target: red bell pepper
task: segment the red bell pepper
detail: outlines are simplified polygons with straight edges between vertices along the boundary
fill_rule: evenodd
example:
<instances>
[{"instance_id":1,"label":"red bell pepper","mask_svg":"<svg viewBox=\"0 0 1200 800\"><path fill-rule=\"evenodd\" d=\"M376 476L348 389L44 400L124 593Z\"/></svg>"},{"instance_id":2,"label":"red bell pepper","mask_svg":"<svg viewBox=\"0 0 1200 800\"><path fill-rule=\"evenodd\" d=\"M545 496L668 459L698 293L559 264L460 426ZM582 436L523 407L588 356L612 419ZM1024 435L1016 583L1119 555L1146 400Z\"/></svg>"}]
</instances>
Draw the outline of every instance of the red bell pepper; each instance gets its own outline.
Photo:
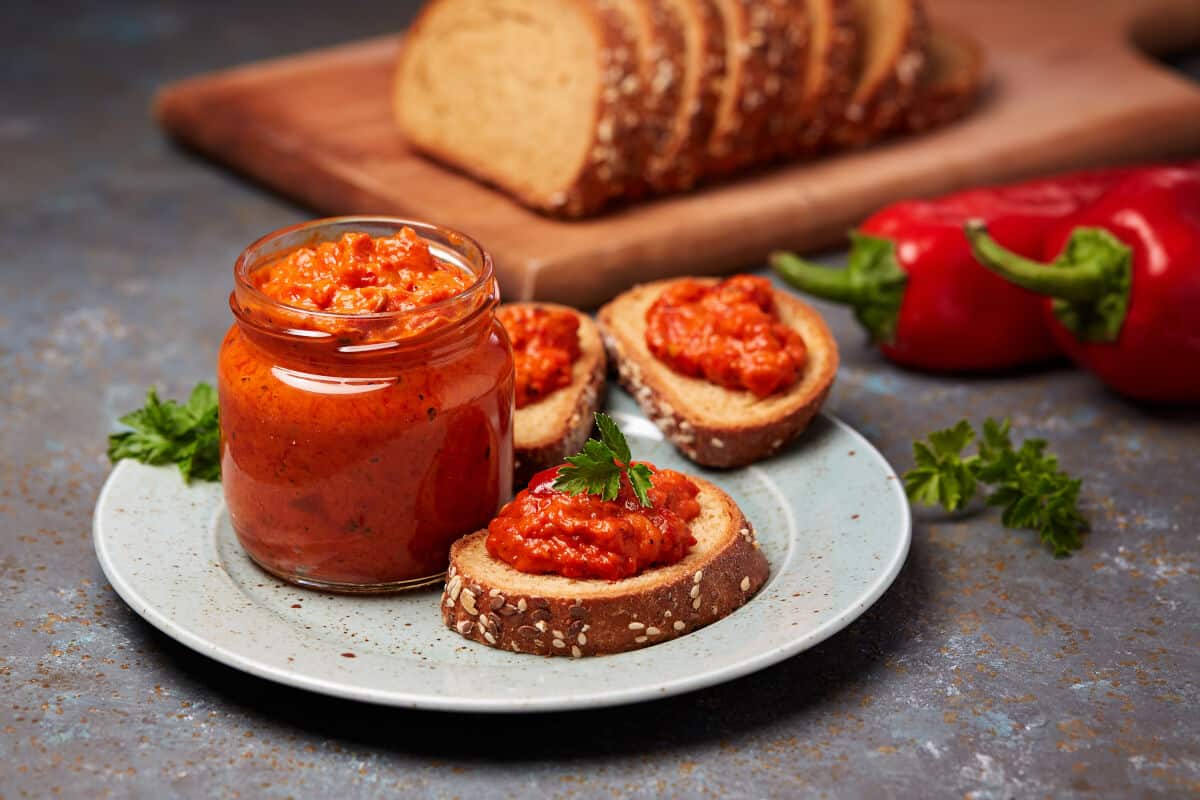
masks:
<instances>
[{"instance_id":1,"label":"red bell pepper","mask_svg":"<svg viewBox=\"0 0 1200 800\"><path fill-rule=\"evenodd\" d=\"M997 240L1017 253L1037 257L1043 252L1047 232L1060 221L1094 199L1131 170L1113 169L1076 173L1001 187L973 189L933 200L900 202L874 214L853 234L848 266L839 270L817 266L788 253L772 254L771 264L787 282L804 292L849 305L888 358L907 367L935 371L974 371L1010 368L1045 360L1059 354L1041 314L1039 297L984 270L975 260L962 228L968 219L984 218Z\"/></svg>"},{"instance_id":2,"label":"red bell pepper","mask_svg":"<svg viewBox=\"0 0 1200 800\"><path fill-rule=\"evenodd\" d=\"M1032 262L1000 246L980 221L969 223L967 232L980 262L1007 280L1046 296L1043 300L1044 313L1056 341L1067 355L1096 374L1115 391L1145 401L1200 403L1200 162L1178 166L1148 169L1119 182L1096 201L1056 227L1047 238L1043 258L1054 260L1048 265Z\"/></svg>"}]
</instances>

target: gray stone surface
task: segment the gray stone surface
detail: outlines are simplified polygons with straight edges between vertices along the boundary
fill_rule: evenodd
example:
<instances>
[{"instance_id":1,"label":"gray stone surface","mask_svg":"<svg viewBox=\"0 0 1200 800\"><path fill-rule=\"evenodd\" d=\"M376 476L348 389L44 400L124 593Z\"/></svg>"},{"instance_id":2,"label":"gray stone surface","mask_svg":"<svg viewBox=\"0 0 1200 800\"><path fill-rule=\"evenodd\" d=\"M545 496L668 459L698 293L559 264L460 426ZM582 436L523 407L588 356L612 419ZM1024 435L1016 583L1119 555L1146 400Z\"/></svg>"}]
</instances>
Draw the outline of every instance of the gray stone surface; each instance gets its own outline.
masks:
<instances>
[{"instance_id":1,"label":"gray stone surface","mask_svg":"<svg viewBox=\"0 0 1200 800\"><path fill-rule=\"evenodd\" d=\"M1068 468L1086 476L1084 497L1095 528L1079 555L1056 562L1023 533L1005 532L989 512L955 518L919 513L911 557L893 588L858 623L805 655L727 685L642 706L560 715L492 718L396 711L337 701L266 683L195 655L142 622L107 586L90 548L90 512L106 472L103 440L117 414L140 404L145 386L156 382L174 396L210 375L225 327L231 264L239 249L262 233L307 217L307 213L170 145L151 124L146 107L157 84L201 71L399 28L413 3L172 4L114 2L7 4L0 39L0 690L0 796L359 797L399 793L438 797L885 796L982 797L1181 795L1200 792L1197 535L1200 428L1196 412L1146 410L1118 400L1081 373L1061 367L999 377L954 379L903 373L868 350L846 312L827 309L846 357L831 409L869 436L902 469L913 437L964 416L1011 415L1020 433L1048 437Z\"/></svg>"}]
</instances>

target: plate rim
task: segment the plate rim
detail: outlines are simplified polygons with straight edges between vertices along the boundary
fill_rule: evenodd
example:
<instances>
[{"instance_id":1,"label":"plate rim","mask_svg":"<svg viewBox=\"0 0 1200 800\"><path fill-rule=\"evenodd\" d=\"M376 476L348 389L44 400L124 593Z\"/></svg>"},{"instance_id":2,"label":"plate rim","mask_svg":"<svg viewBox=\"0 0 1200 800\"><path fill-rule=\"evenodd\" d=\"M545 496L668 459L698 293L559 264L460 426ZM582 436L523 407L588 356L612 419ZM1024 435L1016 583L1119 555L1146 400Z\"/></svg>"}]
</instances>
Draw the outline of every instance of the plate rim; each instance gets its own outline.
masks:
<instances>
[{"instance_id":1,"label":"plate rim","mask_svg":"<svg viewBox=\"0 0 1200 800\"><path fill-rule=\"evenodd\" d=\"M689 693L740 678L782 662L829 639L865 613L891 587L907 559L912 544L912 509L903 490L894 492L902 504L901 535L889 561L857 599L824 623L785 643L720 668L707 669L657 685L595 691L568 698L466 698L363 687L303 674L267 664L216 643L176 623L144 598L116 567L101 532L101 518L118 478L135 463L123 460L112 469L99 494L92 514L93 544L100 567L112 588L131 610L159 631L197 653L245 673L288 686L330 696L391 707L437 711L480 713L504 713L557 712L625 705ZM869 439L834 414L822 410L818 415L862 442L897 482L897 472Z\"/></svg>"}]
</instances>

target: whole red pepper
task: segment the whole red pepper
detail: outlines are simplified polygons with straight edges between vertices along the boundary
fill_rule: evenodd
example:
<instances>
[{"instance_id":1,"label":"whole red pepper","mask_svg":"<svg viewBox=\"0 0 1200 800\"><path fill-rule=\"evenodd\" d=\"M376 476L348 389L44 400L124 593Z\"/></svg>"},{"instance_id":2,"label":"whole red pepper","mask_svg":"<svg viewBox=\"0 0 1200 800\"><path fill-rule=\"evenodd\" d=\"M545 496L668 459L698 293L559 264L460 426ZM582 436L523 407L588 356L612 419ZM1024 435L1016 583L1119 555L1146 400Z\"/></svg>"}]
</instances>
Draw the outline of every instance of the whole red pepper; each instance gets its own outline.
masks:
<instances>
[{"instance_id":1,"label":"whole red pepper","mask_svg":"<svg viewBox=\"0 0 1200 800\"><path fill-rule=\"evenodd\" d=\"M849 305L888 358L907 367L936 371L975 371L1001 369L1043 361L1059 353L1042 317L1039 297L1000 278L977 264L962 228L968 219L983 218L998 241L1016 252L1037 258L1044 250L1045 236L1057 223L1092 201L1131 169L1112 169L1076 173L1006 186L974 189L927 201L906 201L887 207L866 220L854 234L847 268L833 269L811 264L790 253L773 253L771 263L784 280L804 292Z\"/></svg>"},{"instance_id":2,"label":"whole red pepper","mask_svg":"<svg viewBox=\"0 0 1200 800\"><path fill-rule=\"evenodd\" d=\"M1043 295L1043 311L1056 341L1067 355L1090 370L1117 392L1146 401L1200 403L1200 167L1200 163L1144 170L1116 184L1099 199L1059 225L1047 238L1043 258L1054 259L1049 265L1032 262L1000 246L980 221L968 224L967 233L981 262L1002 277Z\"/></svg>"}]
</instances>

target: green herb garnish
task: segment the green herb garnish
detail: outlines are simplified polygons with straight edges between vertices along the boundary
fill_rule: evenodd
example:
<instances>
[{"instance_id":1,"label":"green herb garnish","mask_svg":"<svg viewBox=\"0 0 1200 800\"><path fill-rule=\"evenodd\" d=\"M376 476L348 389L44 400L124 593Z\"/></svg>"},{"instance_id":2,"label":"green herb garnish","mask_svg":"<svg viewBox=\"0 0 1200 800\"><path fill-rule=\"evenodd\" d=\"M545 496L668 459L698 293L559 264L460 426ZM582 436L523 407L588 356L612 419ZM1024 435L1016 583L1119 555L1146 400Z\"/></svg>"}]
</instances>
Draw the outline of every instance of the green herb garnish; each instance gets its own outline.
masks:
<instances>
[{"instance_id":1,"label":"green herb garnish","mask_svg":"<svg viewBox=\"0 0 1200 800\"><path fill-rule=\"evenodd\" d=\"M186 404L181 405L172 400L160 401L154 388L148 389L146 406L121 417L119 421L133 430L110 434L108 441L108 456L112 463L127 458L154 465L176 463L186 483L193 479L216 481L220 479L218 405L216 391L208 383L199 383L193 390Z\"/></svg>"},{"instance_id":2,"label":"green herb garnish","mask_svg":"<svg viewBox=\"0 0 1200 800\"><path fill-rule=\"evenodd\" d=\"M631 464L631 451L625 438L613 420L604 413L596 412L595 421L601 437L600 441L589 438L580 453L566 459L569 465L560 468L553 487L570 495L585 493L598 495L605 500L615 500L619 493L622 473L626 475L636 496L643 507L651 507L648 491L651 487L652 470L646 464Z\"/></svg>"},{"instance_id":3,"label":"green herb garnish","mask_svg":"<svg viewBox=\"0 0 1200 800\"><path fill-rule=\"evenodd\" d=\"M962 452L975 438L975 432L967 421L961 421L951 428L931 433L927 442L914 442L913 453L916 466L904 475L905 489L913 501L929 505L940 505L949 511L959 510L972 501L982 483L992 487L986 497L986 505L1003 507L1002 522L1006 527L1034 529L1056 556L1064 556L1082 547L1082 535L1089 527L1079 508L1081 481L1060 470L1057 457L1045 453L1046 442L1041 439L1027 439L1015 450L1010 438L1010 421L989 419L984 422L983 435L975 454L963 456Z\"/></svg>"}]
</instances>

